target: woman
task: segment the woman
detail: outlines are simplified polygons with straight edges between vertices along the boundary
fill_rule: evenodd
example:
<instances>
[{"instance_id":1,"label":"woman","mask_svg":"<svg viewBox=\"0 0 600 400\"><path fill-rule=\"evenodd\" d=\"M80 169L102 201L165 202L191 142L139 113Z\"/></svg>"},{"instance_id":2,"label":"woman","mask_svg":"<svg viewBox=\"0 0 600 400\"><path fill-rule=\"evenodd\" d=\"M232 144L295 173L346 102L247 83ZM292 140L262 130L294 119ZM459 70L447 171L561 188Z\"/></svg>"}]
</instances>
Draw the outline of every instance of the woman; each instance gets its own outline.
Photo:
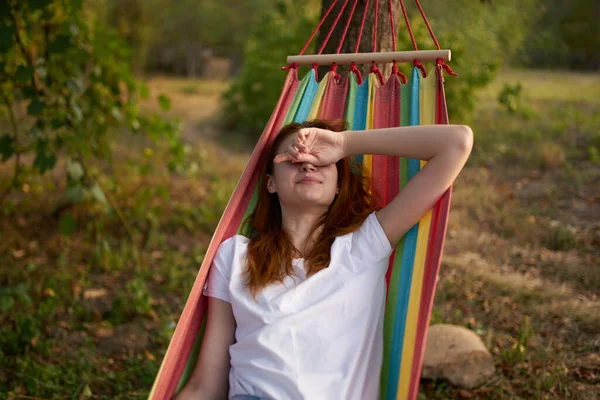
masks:
<instances>
[{"instance_id":1,"label":"woman","mask_svg":"<svg viewBox=\"0 0 600 400\"><path fill-rule=\"evenodd\" d=\"M466 126L440 125L390 128L362 131L340 131L338 125L320 121L285 126L277 136L268 155L265 178L261 181L257 206L248 221L254 228L251 239L238 235L224 241L219 248L210 272L205 293L209 297L207 325L196 369L177 400L194 399L376 399L379 395L380 366L382 361L385 276L389 256L398 241L434 204L453 182L464 165L472 148L472 130ZM375 212L375 201L368 183L349 157L361 154L379 154L408 157L429 162L387 206Z\"/></svg>"}]
</instances>

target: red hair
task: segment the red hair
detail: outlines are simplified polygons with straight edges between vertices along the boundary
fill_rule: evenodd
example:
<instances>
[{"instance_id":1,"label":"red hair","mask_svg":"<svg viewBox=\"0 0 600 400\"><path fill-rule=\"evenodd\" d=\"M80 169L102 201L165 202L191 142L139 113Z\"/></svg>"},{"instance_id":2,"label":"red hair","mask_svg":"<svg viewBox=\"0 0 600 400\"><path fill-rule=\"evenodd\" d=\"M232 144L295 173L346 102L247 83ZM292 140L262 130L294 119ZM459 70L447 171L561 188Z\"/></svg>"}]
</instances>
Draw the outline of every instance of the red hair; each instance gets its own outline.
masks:
<instances>
[{"instance_id":1,"label":"red hair","mask_svg":"<svg viewBox=\"0 0 600 400\"><path fill-rule=\"evenodd\" d=\"M267 189L267 179L263 176L259 184L258 199L255 209L246 221L253 229L248 246L247 259L247 285L254 295L271 283L282 282L285 276L292 275L292 257L299 252L292 244L289 234L283 230L281 207L276 193L270 193ZM363 172L362 165L347 157L336 162L339 191L326 212L312 229L311 235L321 226L323 227L315 243L304 258L308 276L328 267L330 260L330 251L335 237L353 232L361 226L370 213L376 210L377 202L368 179ZM345 127L345 121L329 121L313 120L300 124L294 123L284 126L277 135L268 152L264 167L267 174L273 174L273 160L280 145L285 138L303 128L313 127L335 131L342 131Z\"/></svg>"}]
</instances>

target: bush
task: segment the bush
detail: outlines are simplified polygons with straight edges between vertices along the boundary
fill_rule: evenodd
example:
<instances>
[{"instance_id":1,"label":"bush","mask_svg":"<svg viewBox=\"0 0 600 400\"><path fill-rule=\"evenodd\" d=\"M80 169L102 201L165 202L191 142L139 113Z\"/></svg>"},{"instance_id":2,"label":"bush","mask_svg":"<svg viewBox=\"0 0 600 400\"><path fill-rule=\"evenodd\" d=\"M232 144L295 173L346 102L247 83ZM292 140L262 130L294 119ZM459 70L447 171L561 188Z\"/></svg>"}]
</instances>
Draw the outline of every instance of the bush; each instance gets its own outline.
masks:
<instances>
[{"instance_id":1,"label":"bush","mask_svg":"<svg viewBox=\"0 0 600 400\"><path fill-rule=\"evenodd\" d=\"M124 131L144 135L156 141L165 140L175 162L173 168L183 159L183 146L179 139L179 126L171 121L165 120L159 114L145 115L138 110L138 98L147 96L148 89L134 78L130 68L130 48L92 12L83 9L82 0L46 0L42 1L12 1L0 3L0 109L11 123L4 123L5 130L0 131L0 158L2 162L15 160L14 176L10 186L0 194L0 202L5 198L11 188L23 185L29 172L42 174L53 169L61 158L68 162L68 179L67 196L74 202L92 198L101 201L107 201L93 176L88 175L85 160L92 159L110 161L112 153L111 145ZM29 168L22 165L23 156L33 155L33 163ZM169 108L168 100L163 96L158 99L163 110ZM15 110L23 107L28 114L20 120Z\"/></svg>"},{"instance_id":2,"label":"bush","mask_svg":"<svg viewBox=\"0 0 600 400\"><path fill-rule=\"evenodd\" d=\"M446 81L446 92L450 117L453 122L468 122L476 100L476 90L488 84L505 58L511 56L520 48L525 32L525 22L533 18L532 4L534 0L519 2L515 0L500 3L474 2L467 0L458 0L449 4L439 3L426 10L442 48L449 48L453 51L452 68L461 75L457 78L449 77ZM285 75L279 68L284 65L286 56L299 50L318 22L319 16L307 10L319 10L318 4L309 7L306 3L298 5L290 1L281 1L279 9L268 14L252 33L245 50L245 58L242 71L224 97L226 104L224 118L227 127L255 138L261 133L277 101ZM420 49L433 49L427 29L418 12L413 8L411 24ZM412 46L404 24L400 24L397 44L398 50L411 50ZM398 66L406 73L410 73L412 65L405 64Z\"/></svg>"},{"instance_id":3,"label":"bush","mask_svg":"<svg viewBox=\"0 0 600 400\"><path fill-rule=\"evenodd\" d=\"M252 33L246 44L244 54L244 62L239 75L224 95L225 105L222 117L225 126L239 134L255 138L261 134L269 118L278 99L286 74L280 67L285 66L287 56L300 50L316 24L318 16L314 11L318 9L316 1L306 2L280 1L279 7L265 14ZM310 49L306 52L310 54Z\"/></svg>"}]
</instances>

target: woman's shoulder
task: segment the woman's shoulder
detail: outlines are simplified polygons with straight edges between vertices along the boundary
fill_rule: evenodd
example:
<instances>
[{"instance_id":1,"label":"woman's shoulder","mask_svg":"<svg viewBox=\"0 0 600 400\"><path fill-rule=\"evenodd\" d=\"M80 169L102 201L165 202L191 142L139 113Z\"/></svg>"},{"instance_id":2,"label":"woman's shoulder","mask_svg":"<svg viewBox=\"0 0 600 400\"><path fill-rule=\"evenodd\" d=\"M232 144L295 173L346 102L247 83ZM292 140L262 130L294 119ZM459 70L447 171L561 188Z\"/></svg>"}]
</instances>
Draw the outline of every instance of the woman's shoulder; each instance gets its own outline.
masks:
<instances>
[{"instance_id":1,"label":"woman's shoulder","mask_svg":"<svg viewBox=\"0 0 600 400\"><path fill-rule=\"evenodd\" d=\"M359 254L369 254L378 258L388 257L393 249L389 241L386 236L375 212L372 212L365 220L360 227L350 235L351 245L352 249L351 252Z\"/></svg>"},{"instance_id":2,"label":"woman's shoulder","mask_svg":"<svg viewBox=\"0 0 600 400\"><path fill-rule=\"evenodd\" d=\"M220 245L218 249L218 253L232 251L236 249L243 249L247 248L250 239L242 235L236 234L224 240Z\"/></svg>"}]
</instances>

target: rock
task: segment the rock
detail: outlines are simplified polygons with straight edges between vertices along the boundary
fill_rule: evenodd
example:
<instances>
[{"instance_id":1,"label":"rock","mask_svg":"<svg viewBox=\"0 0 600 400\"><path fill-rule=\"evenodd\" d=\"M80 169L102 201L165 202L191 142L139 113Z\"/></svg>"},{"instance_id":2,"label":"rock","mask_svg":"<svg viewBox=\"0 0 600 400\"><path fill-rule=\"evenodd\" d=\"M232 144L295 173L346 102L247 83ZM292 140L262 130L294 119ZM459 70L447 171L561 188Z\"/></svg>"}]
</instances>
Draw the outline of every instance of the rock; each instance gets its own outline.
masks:
<instances>
[{"instance_id":1,"label":"rock","mask_svg":"<svg viewBox=\"0 0 600 400\"><path fill-rule=\"evenodd\" d=\"M431 379L438 378L446 379L454 385L467 389L471 389L480 385L489 379L494 373L495 368L493 358L477 334L470 330L463 327L445 324L437 324L429 328L423 362L422 377Z\"/></svg>"}]
</instances>

